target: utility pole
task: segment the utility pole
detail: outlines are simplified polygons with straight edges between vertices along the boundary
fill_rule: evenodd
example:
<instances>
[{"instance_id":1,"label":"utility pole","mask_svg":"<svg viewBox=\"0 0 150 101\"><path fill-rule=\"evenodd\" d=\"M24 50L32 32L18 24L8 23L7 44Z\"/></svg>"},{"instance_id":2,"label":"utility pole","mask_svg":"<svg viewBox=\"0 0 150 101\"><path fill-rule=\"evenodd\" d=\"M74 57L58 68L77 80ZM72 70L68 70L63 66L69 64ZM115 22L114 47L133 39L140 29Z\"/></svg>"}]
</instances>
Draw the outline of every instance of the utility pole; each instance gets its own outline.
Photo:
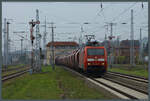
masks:
<instances>
[{"instance_id":1,"label":"utility pole","mask_svg":"<svg viewBox=\"0 0 150 101\"><path fill-rule=\"evenodd\" d=\"M6 52L7 62L7 66L9 63L9 24L10 24L7 20L7 41Z\"/></svg>"},{"instance_id":2,"label":"utility pole","mask_svg":"<svg viewBox=\"0 0 150 101\"><path fill-rule=\"evenodd\" d=\"M7 34L6 27L7 29L6 21L6 17L4 20L4 67L7 68L7 51L6 53L7 49Z\"/></svg>"},{"instance_id":3,"label":"utility pole","mask_svg":"<svg viewBox=\"0 0 150 101\"><path fill-rule=\"evenodd\" d=\"M119 38L120 40L119 36L117 36L116 43L115 47L116 45L116 55L115 56L119 57L120 56L120 52L119 54L120 50L119 52L120 48L120 42ZM117 58L116 60L115 58L117 64L118 63L119 63Z\"/></svg>"},{"instance_id":4,"label":"utility pole","mask_svg":"<svg viewBox=\"0 0 150 101\"><path fill-rule=\"evenodd\" d=\"M22 55L23 51L22 53L23 47L23 39L21 39L21 57Z\"/></svg>"},{"instance_id":5,"label":"utility pole","mask_svg":"<svg viewBox=\"0 0 150 101\"><path fill-rule=\"evenodd\" d=\"M107 39L107 34L105 34L105 42Z\"/></svg>"},{"instance_id":6,"label":"utility pole","mask_svg":"<svg viewBox=\"0 0 150 101\"><path fill-rule=\"evenodd\" d=\"M44 66L46 63L46 37L47 33L46 28L47 27L46 20L46 16L45 19L45 26L44 24L45 29L43 39L43 45L44 57Z\"/></svg>"},{"instance_id":7,"label":"utility pole","mask_svg":"<svg viewBox=\"0 0 150 101\"><path fill-rule=\"evenodd\" d=\"M45 26L44 24L45 29L43 39L43 50L47 49L46 48L46 45L45 47L46 43L46 33L47 35L46 26L47 28L46 20L46 16L45 19Z\"/></svg>"},{"instance_id":8,"label":"utility pole","mask_svg":"<svg viewBox=\"0 0 150 101\"><path fill-rule=\"evenodd\" d=\"M8 56L9 52L9 26L10 22L9 24L8 20L14 20L12 19L8 19L4 18L4 66L6 69L9 62L9 54Z\"/></svg>"},{"instance_id":9,"label":"utility pole","mask_svg":"<svg viewBox=\"0 0 150 101\"><path fill-rule=\"evenodd\" d=\"M130 63L133 67L135 65L134 54L134 29L133 16L133 8L131 11L131 34L130 39L131 37L130 46Z\"/></svg>"},{"instance_id":10,"label":"utility pole","mask_svg":"<svg viewBox=\"0 0 150 101\"><path fill-rule=\"evenodd\" d=\"M106 27L105 38L105 47L106 51L108 47L107 43L107 39L108 29L108 25L103 25Z\"/></svg>"},{"instance_id":11,"label":"utility pole","mask_svg":"<svg viewBox=\"0 0 150 101\"><path fill-rule=\"evenodd\" d=\"M141 60L143 60L142 56L143 52L142 53L143 49L142 36L142 29L140 27L140 48L139 52L140 50L139 55L139 59L142 63L143 61Z\"/></svg>"},{"instance_id":12,"label":"utility pole","mask_svg":"<svg viewBox=\"0 0 150 101\"><path fill-rule=\"evenodd\" d=\"M119 54L120 46L120 39L118 35L117 40L117 48L118 48L117 52L117 56L121 55Z\"/></svg>"},{"instance_id":13,"label":"utility pole","mask_svg":"<svg viewBox=\"0 0 150 101\"><path fill-rule=\"evenodd\" d=\"M55 69L54 62L54 28L57 28L55 27L54 27L54 23L53 22L49 23L51 24L51 27L48 27L52 29L52 43L51 41L52 45L51 43L52 55L52 60L51 58L52 62L52 69L54 70Z\"/></svg>"},{"instance_id":14,"label":"utility pole","mask_svg":"<svg viewBox=\"0 0 150 101\"><path fill-rule=\"evenodd\" d=\"M84 31L83 28L83 26L81 26L81 34L79 38L79 44L81 48L82 46L82 35Z\"/></svg>"}]
</instances>

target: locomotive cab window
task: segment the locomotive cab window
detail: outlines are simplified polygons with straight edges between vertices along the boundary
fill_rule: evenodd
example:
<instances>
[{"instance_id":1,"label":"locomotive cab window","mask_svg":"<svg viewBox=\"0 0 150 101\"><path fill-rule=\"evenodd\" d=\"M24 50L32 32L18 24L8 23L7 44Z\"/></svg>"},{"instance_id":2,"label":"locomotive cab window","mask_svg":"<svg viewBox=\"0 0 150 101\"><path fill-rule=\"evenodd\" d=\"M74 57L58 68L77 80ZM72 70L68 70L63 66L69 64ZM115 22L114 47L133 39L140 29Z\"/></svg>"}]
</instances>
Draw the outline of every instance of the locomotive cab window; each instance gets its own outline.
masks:
<instances>
[{"instance_id":1,"label":"locomotive cab window","mask_svg":"<svg viewBox=\"0 0 150 101\"><path fill-rule=\"evenodd\" d=\"M90 48L92 49L87 49L87 55L103 55L104 57L104 49L98 49Z\"/></svg>"}]
</instances>

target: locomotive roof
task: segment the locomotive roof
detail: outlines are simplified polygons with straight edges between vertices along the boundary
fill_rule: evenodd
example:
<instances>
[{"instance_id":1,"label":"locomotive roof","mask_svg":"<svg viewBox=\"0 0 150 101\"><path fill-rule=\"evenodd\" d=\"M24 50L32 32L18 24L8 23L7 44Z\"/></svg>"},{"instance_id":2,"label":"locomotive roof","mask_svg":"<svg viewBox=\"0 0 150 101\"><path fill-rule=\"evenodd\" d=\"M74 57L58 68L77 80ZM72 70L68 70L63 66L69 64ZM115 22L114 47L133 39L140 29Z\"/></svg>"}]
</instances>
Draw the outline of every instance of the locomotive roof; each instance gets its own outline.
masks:
<instances>
[{"instance_id":1,"label":"locomotive roof","mask_svg":"<svg viewBox=\"0 0 150 101\"><path fill-rule=\"evenodd\" d=\"M93 42L89 41L87 42L86 42L85 46L101 46L99 42L97 41L91 41Z\"/></svg>"}]
</instances>

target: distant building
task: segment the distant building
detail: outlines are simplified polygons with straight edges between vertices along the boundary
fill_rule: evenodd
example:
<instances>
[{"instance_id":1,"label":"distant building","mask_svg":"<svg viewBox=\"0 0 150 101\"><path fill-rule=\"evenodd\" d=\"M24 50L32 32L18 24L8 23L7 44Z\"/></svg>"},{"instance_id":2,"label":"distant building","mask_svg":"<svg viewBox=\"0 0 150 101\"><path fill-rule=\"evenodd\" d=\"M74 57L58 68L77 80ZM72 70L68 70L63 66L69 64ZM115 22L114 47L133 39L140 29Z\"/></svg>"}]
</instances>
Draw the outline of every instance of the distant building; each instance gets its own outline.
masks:
<instances>
[{"instance_id":1,"label":"distant building","mask_svg":"<svg viewBox=\"0 0 150 101\"><path fill-rule=\"evenodd\" d=\"M76 49L80 46L75 42L63 42L59 41L61 42L55 42L53 43L54 47L54 58L58 56L63 56L68 54L69 53L74 52L72 51ZM47 64L50 64L50 60L52 55L51 52L51 48L52 44L50 41L47 45Z\"/></svg>"},{"instance_id":2,"label":"distant building","mask_svg":"<svg viewBox=\"0 0 150 101\"><path fill-rule=\"evenodd\" d=\"M130 56L130 48L131 40L122 40L120 43L119 47L115 47L115 49L116 51L114 52L119 52L119 55L122 56ZM134 40L134 52L135 56L138 56L139 52L140 43L139 40ZM114 53L117 55L118 55L118 53Z\"/></svg>"},{"instance_id":3,"label":"distant building","mask_svg":"<svg viewBox=\"0 0 150 101\"><path fill-rule=\"evenodd\" d=\"M113 41L113 44L109 42L111 41L107 40L102 42L101 44L107 48L108 54L112 46L113 45L113 51L116 57L117 56L119 55L120 56L130 56L130 48L131 40L127 40L129 39L120 41L116 42L118 41ZM138 55L139 54L139 50L140 44L139 40L134 40L134 51L135 55Z\"/></svg>"}]
</instances>

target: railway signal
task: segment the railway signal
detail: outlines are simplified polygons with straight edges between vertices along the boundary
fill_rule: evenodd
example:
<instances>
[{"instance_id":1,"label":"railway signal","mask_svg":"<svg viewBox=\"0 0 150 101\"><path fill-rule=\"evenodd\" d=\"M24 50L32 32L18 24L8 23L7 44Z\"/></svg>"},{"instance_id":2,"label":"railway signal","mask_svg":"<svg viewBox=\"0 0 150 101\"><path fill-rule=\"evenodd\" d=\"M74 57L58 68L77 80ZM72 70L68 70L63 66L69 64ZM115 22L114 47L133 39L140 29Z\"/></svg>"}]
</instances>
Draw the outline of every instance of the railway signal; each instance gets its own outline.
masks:
<instances>
[{"instance_id":1,"label":"railway signal","mask_svg":"<svg viewBox=\"0 0 150 101\"><path fill-rule=\"evenodd\" d=\"M32 42L31 42L33 46L33 42L35 38L33 35L33 30L34 32L33 28L34 28L36 24L40 24L40 21L35 21L34 23L33 18L31 22L28 23L31 25L30 32L30 38Z\"/></svg>"},{"instance_id":2,"label":"railway signal","mask_svg":"<svg viewBox=\"0 0 150 101\"><path fill-rule=\"evenodd\" d=\"M31 60L31 69L34 69L34 63L33 64L34 60L34 52L33 45L35 37L34 38L33 33L34 29L32 28L34 28L36 24L40 24L40 21L33 21L33 18L31 22L29 22L29 25L31 25L30 32L30 36L32 47ZM32 70L34 71L36 70Z\"/></svg>"}]
</instances>

